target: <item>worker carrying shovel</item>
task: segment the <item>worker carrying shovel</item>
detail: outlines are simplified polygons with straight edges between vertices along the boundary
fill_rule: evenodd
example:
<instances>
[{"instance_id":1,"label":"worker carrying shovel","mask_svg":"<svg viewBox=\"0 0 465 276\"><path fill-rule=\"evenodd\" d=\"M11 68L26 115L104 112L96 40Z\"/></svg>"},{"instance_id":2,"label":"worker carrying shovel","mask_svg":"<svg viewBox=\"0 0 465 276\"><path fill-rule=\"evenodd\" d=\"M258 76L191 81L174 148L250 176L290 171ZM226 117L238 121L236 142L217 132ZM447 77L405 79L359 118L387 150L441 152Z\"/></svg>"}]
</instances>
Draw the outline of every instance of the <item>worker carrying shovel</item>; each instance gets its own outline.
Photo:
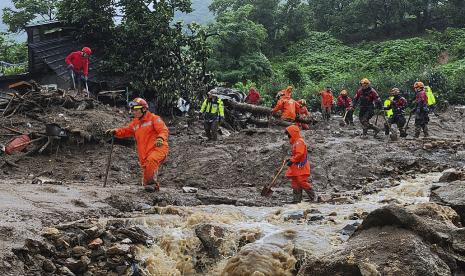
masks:
<instances>
[{"instance_id":1,"label":"worker carrying shovel","mask_svg":"<svg viewBox=\"0 0 465 276\"><path fill-rule=\"evenodd\" d=\"M308 158L307 146L302 136L301 135L299 127L295 125L290 125L292 126L287 127L285 133L288 135L290 144L292 145L292 149L291 156L287 161L288 169L285 176L291 179L291 186L293 190L293 203L300 203L302 200L303 189L309 197L310 201L315 201L316 195L311 185L308 180L310 176L310 166Z\"/></svg>"},{"instance_id":2,"label":"worker carrying shovel","mask_svg":"<svg viewBox=\"0 0 465 276\"><path fill-rule=\"evenodd\" d=\"M124 138L134 136L136 141L138 155L141 167L143 171L143 180L142 185L144 186L145 190L150 192L159 191L160 185L158 179L158 169L167 156L169 148L168 143L168 138L169 132L167 127L160 117L148 111L148 104L143 98L136 98L128 104L134 115L134 118L127 127L107 130L107 134L111 134L119 138Z\"/></svg>"},{"instance_id":3,"label":"worker carrying shovel","mask_svg":"<svg viewBox=\"0 0 465 276\"><path fill-rule=\"evenodd\" d=\"M92 53L91 49L88 47L83 47L81 51L76 51L71 53L66 57L65 61L71 74L73 89L77 89L79 94L82 94L82 89L83 81L86 86L86 90L88 90L87 84L89 68L89 58ZM86 91L88 95L90 91Z\"/></svg>"}]
</instances>

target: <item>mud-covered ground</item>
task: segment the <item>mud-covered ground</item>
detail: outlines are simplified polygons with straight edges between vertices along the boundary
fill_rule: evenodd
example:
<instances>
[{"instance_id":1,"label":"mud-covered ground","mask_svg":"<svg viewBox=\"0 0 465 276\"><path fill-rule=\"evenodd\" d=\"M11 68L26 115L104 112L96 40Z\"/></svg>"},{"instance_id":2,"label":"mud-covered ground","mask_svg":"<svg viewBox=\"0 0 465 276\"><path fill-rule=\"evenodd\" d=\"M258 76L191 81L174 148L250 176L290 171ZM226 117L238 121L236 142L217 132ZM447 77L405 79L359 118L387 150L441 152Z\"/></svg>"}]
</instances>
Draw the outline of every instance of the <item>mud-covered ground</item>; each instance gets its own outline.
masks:
<instances>
[{"instance_id":1,"label":"mud-covered ground","mask_svg":"<svg viewBox=\"0 0 465 276\"><path fill-rule=\"evenodd\" d=\"M37 238L43 227L85 218L112 217L126 217L129 212L147 209L152 206L179 205L184 206L221 204L255 206L278 206L289 202L292 192L288 182L283 176L279 180L279 185L271 198L260 197L260 191L265 184L269 183L282 162L287 157L290 148L282 127L252 128L238 132L225 132L218 142L208 142L203 135L201 123L192 118L164 118L170 129L170 154L160 171L161 189L160 193L146 193L141 188L138 162L133 143L129 141L115 141L108 186L102 188L108 154L110 150L108 138L103 135L104 130L122 125L130 120L126 111L105 106L98 106L94 109L79 111L52 106L45 114L36 114L39 119L24 115L1 119L1 125L14 128L24 132L43 132L45 128L43 121L56 123L70 130L80 129L82 133L90 133L93 137L90 142L75 136L67 141L57 141L42 154L23 158L17 162L18 167L3 164L0 170L0 239L0 271L2 275L21 275L21 265L11 254L11 249L22 245L25 238ZM350 202L357 200L361 195L375 192L395 184L399 180L416 174L443 170L450 167L463 167L465 160L465 124L462 109L451 109L446 113L431 117L430 128L431 138L415 140L411 138L413 133L413 120L411 121L408 138L392 142L380 132L379 138L362 139L358 121L355 128L339 126L340 118L334 117L328 125L320 123L303 133L308 145L312 172L311 180L316 190L324 201ZM11 138L9 130L0 129L0 143L5 143ZM185 186L197 188L198 193L182 193ZM22 154L1 157L13 161Z\"/></svg>"}]
</instances>

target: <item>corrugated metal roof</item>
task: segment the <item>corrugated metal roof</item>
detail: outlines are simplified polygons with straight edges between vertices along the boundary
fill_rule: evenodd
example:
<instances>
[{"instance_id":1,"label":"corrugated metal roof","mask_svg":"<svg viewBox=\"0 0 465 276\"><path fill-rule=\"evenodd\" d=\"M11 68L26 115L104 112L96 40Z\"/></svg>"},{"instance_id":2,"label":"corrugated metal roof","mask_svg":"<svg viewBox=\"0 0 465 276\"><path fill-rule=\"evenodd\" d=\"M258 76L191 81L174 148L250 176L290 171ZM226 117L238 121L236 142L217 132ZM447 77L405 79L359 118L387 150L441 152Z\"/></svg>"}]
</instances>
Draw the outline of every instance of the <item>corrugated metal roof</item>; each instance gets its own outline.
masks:
<instances>
[{"instance_id":1,"label":"corrugated metal roof","mask_svg":"<svg viewBox=\"0 0 465 276\"><path fill-rule=\"evenodd\" d=\"M65 62L66 56L72 52L75 51L81 50L83 46L78 43L70 37L64 37L60 38L52 39L35 43L31 43L27 46L32 50L36 59L42 59L47 66L51 69L60 77L67 81L70 81L71 75ZM94 55L92 55L89 60L89 81L96 82L101 81L97 76L97 66L100 60Z\"/></svg>"}]
</instances>

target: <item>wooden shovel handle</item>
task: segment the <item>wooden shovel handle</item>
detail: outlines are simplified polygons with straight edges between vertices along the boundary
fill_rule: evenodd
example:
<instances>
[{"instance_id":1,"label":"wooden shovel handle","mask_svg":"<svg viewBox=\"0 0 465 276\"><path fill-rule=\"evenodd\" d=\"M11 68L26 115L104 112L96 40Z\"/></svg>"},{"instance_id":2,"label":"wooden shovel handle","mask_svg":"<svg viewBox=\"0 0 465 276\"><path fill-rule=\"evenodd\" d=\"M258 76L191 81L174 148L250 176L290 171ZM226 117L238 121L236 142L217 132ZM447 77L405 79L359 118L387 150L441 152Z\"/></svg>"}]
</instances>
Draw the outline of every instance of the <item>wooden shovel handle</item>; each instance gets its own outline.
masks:
<instances>
[{"instance_id":1,"label":"wooden shovel handle","mask_svg":"<svg viewBox=\"0 0 465 276\"><path fill-rule=\"evenodd\" d=\"M269 188L273 187L274 184L277 179L283 170L286 164L286 160L283 160L283 162L280 168L277 173L274 177L270 185L269 184Z\"/></svg>"}]
</instances>

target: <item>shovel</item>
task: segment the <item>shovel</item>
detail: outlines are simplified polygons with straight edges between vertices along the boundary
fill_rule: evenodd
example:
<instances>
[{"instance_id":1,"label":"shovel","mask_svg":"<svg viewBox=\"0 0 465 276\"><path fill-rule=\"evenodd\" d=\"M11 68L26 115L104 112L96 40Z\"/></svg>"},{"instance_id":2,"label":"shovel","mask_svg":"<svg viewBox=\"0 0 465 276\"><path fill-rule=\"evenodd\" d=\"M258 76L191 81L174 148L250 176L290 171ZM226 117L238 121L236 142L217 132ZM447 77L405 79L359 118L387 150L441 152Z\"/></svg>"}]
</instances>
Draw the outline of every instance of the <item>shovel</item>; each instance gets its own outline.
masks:
<instances>
[{"instance_id":1,"label":"shovel","mask_svg":"<svg viewBox=\"0 0 465 276\"><path fill-rule=\"evenodd\" d=\"M268 197L269 197L273 194L273 190L270 189L273 187L277 179L282 172L286 164L286 160L284 160L280 168L270 184L264 187L263 188L261 192L261 196Z\"/></svg>"},{"instance_id":2,"label":"shovel","mask_svg":"<svg viewBox=\"0 0 465 276\"><path fill-rule=\"evenodd\" d=\"M104 183L103 187L106 187L109 171L111 163L113 149L114 143L114 137L112 134L111 143L111 149L109 154L107 163L105 176Z\"/></svg>"}]
</instances>

